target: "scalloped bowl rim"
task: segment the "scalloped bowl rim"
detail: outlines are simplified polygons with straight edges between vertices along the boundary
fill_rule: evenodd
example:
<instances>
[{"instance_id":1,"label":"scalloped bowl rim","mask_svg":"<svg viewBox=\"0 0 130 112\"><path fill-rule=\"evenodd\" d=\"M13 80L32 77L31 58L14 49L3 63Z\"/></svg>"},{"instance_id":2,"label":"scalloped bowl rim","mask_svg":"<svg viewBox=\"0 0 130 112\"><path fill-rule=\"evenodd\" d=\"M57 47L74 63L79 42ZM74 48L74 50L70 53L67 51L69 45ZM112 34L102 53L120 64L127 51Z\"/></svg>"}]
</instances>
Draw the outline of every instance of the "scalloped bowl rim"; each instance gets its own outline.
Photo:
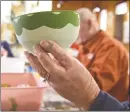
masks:
<instances>
[{"instance_id":1,"label":"scalloped bowl rim","mask_svg":"<svg viewBox=\"0 0 130 112\"><path fill-rule=\"evenodd\" d=\"M79 14L75 11L71 10L57 10L53 11L43 11L33 12L25 14L22 14L18 16L12 18L12 21L20 17L27 16L31 14L43 13L50 12L73 12L77 14Z\"/></svg>"}]
</instances>

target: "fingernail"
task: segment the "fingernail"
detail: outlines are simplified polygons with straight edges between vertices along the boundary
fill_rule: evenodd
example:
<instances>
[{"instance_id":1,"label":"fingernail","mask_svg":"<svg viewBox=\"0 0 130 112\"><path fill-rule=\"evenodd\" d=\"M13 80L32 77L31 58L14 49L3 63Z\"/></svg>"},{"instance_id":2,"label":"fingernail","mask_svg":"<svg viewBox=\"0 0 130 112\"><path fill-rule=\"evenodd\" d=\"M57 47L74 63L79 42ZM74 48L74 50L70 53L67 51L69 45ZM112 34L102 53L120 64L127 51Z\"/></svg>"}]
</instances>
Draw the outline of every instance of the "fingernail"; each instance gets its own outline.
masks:
<instances>
[{"instance_id":1,"label":"fingernail","mask_svg":"<svg viewBox=\"0 0 130 112\"><path fill-rule=\"evenodd\" d=\"M29 52L28 51L24 51L25 56L28 57L29 56Z\"/></svg>"},{"instance_id":2,"label":"fingernail","mask_svg":"<svg viewBox=\"0 0 130 112\"><path fill-rule=\"evenodd\" d=\"M34 45L33 48L33 50L36 50L37 45Z\"/></svg>"},{"instance_id":3,"label":"fingernail","mask_svg":"<svg viewBox=\"0 0 130 112\"><path fill-rule=\"evenodd\" d=\"M49 44L47 41L44 40L40 42L40 44L41 46L46 48L47 46L48 48Z\"/></svg>"},{"instance_id":4,"label":"fingernail","mask_svg":"<svg viewBox=\"0 0 130 112\"><path fill-rule=\"evenodd\" d=\"M33 46L34 53L38 52L38 45L37 44Z\"/></svg>"}]
</instances>

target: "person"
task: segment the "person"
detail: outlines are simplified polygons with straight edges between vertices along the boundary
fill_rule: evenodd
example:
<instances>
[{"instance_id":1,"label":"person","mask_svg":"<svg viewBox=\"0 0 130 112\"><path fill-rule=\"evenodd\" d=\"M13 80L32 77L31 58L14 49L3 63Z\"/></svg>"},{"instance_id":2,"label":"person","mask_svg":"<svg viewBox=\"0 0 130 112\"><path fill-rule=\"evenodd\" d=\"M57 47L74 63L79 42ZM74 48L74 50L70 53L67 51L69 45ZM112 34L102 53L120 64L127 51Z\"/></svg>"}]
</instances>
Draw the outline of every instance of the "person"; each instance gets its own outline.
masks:
<instances>
[{"instance_id":1,"label":"person","mask_svg":"<svg viewBox=\"0 0 130 112\"><path fill-rule=\"evenodd\" d=\"M80 18L80 26L79 37L76 42L72 45L72 48L74 48L78 50L79 52L77 59L87 68L97 83L100 88L101 89L106 92L118 99L119 101L123 101L127 100L128 96L128 84L129 86L128 77L128 53L124 46L117 40L115 39L110 35L106 32L102 30L101 31L96 18L96 17L89 9L85 8L80 8L82 9L78 9L77 12L79 14Z\"/></svg>"},{"instance_id":2,"label":"person","mask_svg":"<svg viewBox=\"0 0 130 112\"><path fill-rule=\"evenodd\" d=\"M36 45L34 48L34 55L26 51L25 50L25 54L28 60L32 66L42 77L46 79L51 86L63 97L69 100L74 103L82 110L107 110L118 110L116 111L123 110L128 110L128 102L124 104L121 103L113 97L106 93L101 90L100 89L91 75L87 69L75 58L71 56L55 43L56 42L50 41L41 41L40 44ZM48 55L48 54L48 53L52 55Z\"/></svg>"},{"instance_id":3,"label":"person","mask_svg":"<svg viewBox=\"0 0 130 112\"><path fill-rule=\"evenodd\" d=\"M7 57L8 56L8 52L2 47L1 48L1 56L3 56Z\"/></svg>"},{"instance_id":4,"label":"person","mask_svg":"<svg viewBox=\"0 0 130 112\"><path fill-rule=\"evenodd\" d=\"M8 43L9 42L3 41L1 43L1 55L4 56L10 57L14 57L14 56L12 52Z\"/></svg>"}]
</instances>

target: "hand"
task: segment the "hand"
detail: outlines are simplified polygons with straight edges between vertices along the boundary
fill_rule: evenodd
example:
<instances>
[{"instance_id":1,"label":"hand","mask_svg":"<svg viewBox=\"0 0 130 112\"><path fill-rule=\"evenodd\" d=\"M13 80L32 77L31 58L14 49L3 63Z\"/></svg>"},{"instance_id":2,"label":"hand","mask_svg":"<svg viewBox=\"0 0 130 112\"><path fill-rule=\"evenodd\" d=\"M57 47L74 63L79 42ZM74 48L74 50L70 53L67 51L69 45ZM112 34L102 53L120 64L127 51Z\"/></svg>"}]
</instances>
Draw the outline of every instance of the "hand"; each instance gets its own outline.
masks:
<instances>
[{"instance_id":1,"label":"hand","mask_svg":"<svg viewBox=\"0 0 130 112\"><path fill-rule=\"evenodd\" d=\"M8 55L8 51L1 47L1 56L3 56L7 57Z\"/></svg>"},{"instance_id":2,"label":"hand","mask_svg":"<svg viewBox=\"0 0 130 112\"><path fill-rule=\"evenodd\" d=\"M68 54L60 47L55 43L51 41L43 41L38 45L36 45L34 49L35 51L35 56L27 52L25 52L25 54L30 63L39 73L42 77L45 77L47 73L51 75L50 76L48 80L49 84L62 96L67 99L76 104L78 107L83 108L86 110L89 109L89 108L94 101L95 99L98 95L100 90L98 86L94 80L91 75L87 70L79 61L72 57ZM51 58L48 54L49 52L55 59L55 60Z\"/></svg>"}]
</instances>

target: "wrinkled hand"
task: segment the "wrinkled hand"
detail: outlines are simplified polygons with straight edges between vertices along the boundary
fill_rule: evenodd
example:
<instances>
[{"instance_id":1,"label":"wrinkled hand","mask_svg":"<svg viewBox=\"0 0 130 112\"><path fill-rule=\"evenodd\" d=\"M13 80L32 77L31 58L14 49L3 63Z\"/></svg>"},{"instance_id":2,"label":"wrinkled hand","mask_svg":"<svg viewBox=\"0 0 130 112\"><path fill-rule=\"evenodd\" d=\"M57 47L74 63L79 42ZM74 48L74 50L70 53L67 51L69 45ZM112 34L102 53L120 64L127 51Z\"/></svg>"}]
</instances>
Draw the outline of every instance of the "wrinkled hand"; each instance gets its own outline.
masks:
<instances>
[{"instance_id":1,"label":"wrinkled hand","mask_svg":"<svg viewBox=\"0 0 130 112\"><path fill-rule=\"evenodd\" d=\"M77 60L68 54L60 47L55 43L51 41L43 41L38 45L34 46L35 56L27 52L25 52L25 54L30 63L37 71L42 77L45 77L47 73L51 75L50 76L48 80L49 84L62 96L67 99L71 101L81 108L83 108L86 110L89 108L94 101L95 99L98 95L100 90L96 83L90 74L84 66ZM55 59L55 60L51 58L48 54L49 52Z\"/></svg>"}]
</instances>

